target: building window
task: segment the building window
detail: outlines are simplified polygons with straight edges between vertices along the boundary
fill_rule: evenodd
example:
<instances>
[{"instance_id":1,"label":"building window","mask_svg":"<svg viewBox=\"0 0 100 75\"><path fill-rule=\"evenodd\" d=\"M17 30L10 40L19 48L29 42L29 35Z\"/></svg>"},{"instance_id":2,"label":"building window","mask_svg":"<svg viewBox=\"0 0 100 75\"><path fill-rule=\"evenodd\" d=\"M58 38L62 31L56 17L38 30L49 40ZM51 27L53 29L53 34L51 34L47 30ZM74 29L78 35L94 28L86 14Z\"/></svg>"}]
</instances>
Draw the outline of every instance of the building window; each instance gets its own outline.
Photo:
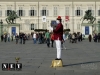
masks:
<instances>
[{"instance_id":1,"label":"building window","mask_svg":"<svg viewBox=\"0 0 100 75\"><path fill-rule=\"evenodd\" d=\"M29 15L32 16L37 16L37 10L33 9L35 8L33 7L32 6L29 12Z\"/></svg>"},{"instance_id":2,"label":"building window","mask_svg":"<svg viewBox=\"0 0 100 75\"><path fill-rule=\"evenodd\" d=\"M100 8L98 11L98 16L100 16Z\"/></svg>"},{"instance_id":3,"label":"building window","mask_svg":"<svg viewBox=\"0 0 100 75\"><path fill-rule=\"evenodd\" d=\"M49 10L46 9L46 7L43 7L41 11L40 9L40 16L49 16Z\"/></svg>"},{"instance_id":4,"label":"building window","mask_svg":"<svg viewBox=\"0 0 100 75\"><path fill-rule=\"evenodd\" d=\"M46 16L46 10L42 10L42 16Z\"/></svg>"},{"instance_id":5,"label":"building window","mask_svg":"<svg viewBox=\"0 0 100 75\"><path fill-rule=\"evenodd\" d=\"M19 9L17 13L18 13L18 16L25 16L25 9L24 11L22 7L19 7Z\"/></svg>"},{"instance_id":6,"label":"building window","mask_svg":"<svg viewBox=\"0 0 100 75\"><path fill-rule=\"evenodd\" d=\"M65 16L69 16L69 7L65 7Z\"/></svg>"},{"instance_id":7,"label":"building window","mask_svg":"<svg viewBox=\"0 0 100 75\"><path fill-rule=\"evenodd\" d=\"M7 16L9 16L11 12L10 11L12 10L7 10Z\"/></svg>"},{"instance_id":8,"label":"building window","mask_svg":"<svg viewBox=\"0 0 100 75\"><path fill-rule=\"evenodd\" d=\"M78 6L76 11L75 9L75 14L76 16L80 16L81 14L80 6L79 8Z\"/></svg>"},{"instance_id":9,"label":"building window","mask_svg":"<svg viewBox=\"0 0 100 75\"><path fill-rule=\"evenodd\" d=\"M54 16L58 16L58 11L57 13L58 8L56 7L54 7Z\"/></svg>"},{"instance_id":10,"label":"building window","mask_svg":"<svg viewBox=\"0 0 100 75\"><path fill-rule=\"evenodd\" d=\"M19 16L23 16L23 10L19 10Z\"/></svg>"},{"instance_id":11,"label":"building window","mask_svg":"<svg viewBox=\"0 0 100 75\"><path fill-rule=\"evenodd\" d=\"M31 30L34 30L34 24L31 24Z\"/></svg>"},{"instance_id":12,"label":"building window","mask_svg":"<svg viewBox=\"0 0 100 75\"><path fill-rule=\"evenodd\" d=\"M7 10L5 11L5 15L8 16L10 15L11 7L7 7Z\"/></svg>"},{"instance_id":13,"label":"building window","mask_svg":"<svg viewBox=\"0 0 100 75\"><path fill-rule=\"evenodd\" d=\"M2 10L0 10L0 18L2 15Z\"/></svg>"}]
</instances>

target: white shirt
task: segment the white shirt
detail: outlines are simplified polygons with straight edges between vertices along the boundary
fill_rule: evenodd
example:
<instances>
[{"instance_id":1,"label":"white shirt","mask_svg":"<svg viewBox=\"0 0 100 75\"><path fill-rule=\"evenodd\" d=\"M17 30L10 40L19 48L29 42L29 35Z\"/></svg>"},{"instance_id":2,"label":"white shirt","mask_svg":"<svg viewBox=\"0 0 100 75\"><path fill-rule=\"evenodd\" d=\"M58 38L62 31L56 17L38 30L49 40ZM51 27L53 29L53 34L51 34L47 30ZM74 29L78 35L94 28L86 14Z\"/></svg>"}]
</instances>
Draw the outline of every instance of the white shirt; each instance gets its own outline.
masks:
<instances>
[{"instance_id":1,"label":"white shirt","mask_svg":"<svg viewBox=\"0 0 100 75\"><path fill-rule=\"evenodd\" d=\"M36 38L36 34L33 34L33 38Z\"/></svg>"},{"instance_id":2,"label":"white shirt","mask_svg":"<svg viewBox=\"0 0 100 75\"><path fill-rule=\"evenodd\" d=\"M64 33L63 36L64 42L66 39L66 37Z\"/></svg>"}]
</instances>

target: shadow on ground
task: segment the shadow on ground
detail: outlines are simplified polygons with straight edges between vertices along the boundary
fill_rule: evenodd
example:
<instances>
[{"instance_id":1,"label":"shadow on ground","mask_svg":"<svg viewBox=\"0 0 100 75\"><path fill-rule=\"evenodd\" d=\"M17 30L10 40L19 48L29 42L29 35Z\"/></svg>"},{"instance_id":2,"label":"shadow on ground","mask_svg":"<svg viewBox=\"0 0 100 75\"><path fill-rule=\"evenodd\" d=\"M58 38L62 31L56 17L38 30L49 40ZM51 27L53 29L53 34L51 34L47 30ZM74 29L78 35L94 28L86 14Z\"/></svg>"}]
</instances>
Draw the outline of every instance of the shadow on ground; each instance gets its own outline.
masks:
<instances>
[{"instance_id":1,"label":"shadow on ground","mask_svg":"<svg viewBox=\"0 0 100 75\"><path fill-rule=\"evenodd\" d=\"M84 64L96 63L99 63L100 61L92 61L88 62L78 63L66 65L63 65L63 67L72 66Z\"/></svg>"}]
</instances>

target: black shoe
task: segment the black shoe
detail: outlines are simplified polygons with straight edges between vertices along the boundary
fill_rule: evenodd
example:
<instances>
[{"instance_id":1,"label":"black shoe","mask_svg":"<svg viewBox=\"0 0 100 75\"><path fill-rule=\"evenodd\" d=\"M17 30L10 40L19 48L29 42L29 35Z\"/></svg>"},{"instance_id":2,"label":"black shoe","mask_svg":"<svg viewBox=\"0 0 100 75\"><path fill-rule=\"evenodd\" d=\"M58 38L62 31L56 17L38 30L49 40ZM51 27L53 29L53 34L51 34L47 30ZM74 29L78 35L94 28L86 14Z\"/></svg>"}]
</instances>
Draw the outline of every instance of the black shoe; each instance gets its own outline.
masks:
<instances>
[{"instance_id":1,"label":"black shoe","mask_svg":"<svg viewBox=\"0 0 100 75\"><path fill-rule=\"evenodd\" d=\"M58 59L57 57L55 60L63 60L60 58Z\"/></svg>"},{"instance_id":2,"label":"black shoe","mask_svg":"<svg viewBox=\"0 0 100 75\"><path fill-rule=\"evenodd\" d=\"M58 58L54 59L57 60L58 60Z\"/></svg>"}]
</instances>

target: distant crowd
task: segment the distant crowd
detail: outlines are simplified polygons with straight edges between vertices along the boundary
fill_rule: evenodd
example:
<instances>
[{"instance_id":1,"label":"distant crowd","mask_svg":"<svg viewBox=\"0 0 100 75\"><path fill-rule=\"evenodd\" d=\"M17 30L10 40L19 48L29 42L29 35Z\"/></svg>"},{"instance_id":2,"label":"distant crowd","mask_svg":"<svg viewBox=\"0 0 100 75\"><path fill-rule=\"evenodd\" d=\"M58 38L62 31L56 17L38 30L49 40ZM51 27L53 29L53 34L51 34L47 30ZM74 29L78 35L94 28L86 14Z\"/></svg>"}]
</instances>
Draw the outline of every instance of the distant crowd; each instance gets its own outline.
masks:
<instances>
[{"instance_id":1,"label":"distant crowd","mask_svg":"<svg viewBox=\"0 0 100 75\"><path fill-rule=\"evenodd\" d=\"M16 32L16 35L12 34L13 35L8 34L10 33L1 35L1 42L4 42L2 41L6 42L10 42L14 40L16 40L16 44L20 43L21 44L25 44L26 40L33 40L33 44L37 44L36 43L40 44L47 43L48 48L49 47L51 42L51 47L53 47L54 39L54 37L53 32L46 31L48 32L35 32L30 34L20 33L19 32L19 36ZM85 39L85 35L84 35L81 33L80 32L76 33L69 33L63 32L63 42L67 39L70 41L68 42L75 43L79 42ZM95 43L96 42L100 42L100 33L96 34L90 35L89 34L88 39L90 43L93 39Z\"/></svg>"}]
</instances>

